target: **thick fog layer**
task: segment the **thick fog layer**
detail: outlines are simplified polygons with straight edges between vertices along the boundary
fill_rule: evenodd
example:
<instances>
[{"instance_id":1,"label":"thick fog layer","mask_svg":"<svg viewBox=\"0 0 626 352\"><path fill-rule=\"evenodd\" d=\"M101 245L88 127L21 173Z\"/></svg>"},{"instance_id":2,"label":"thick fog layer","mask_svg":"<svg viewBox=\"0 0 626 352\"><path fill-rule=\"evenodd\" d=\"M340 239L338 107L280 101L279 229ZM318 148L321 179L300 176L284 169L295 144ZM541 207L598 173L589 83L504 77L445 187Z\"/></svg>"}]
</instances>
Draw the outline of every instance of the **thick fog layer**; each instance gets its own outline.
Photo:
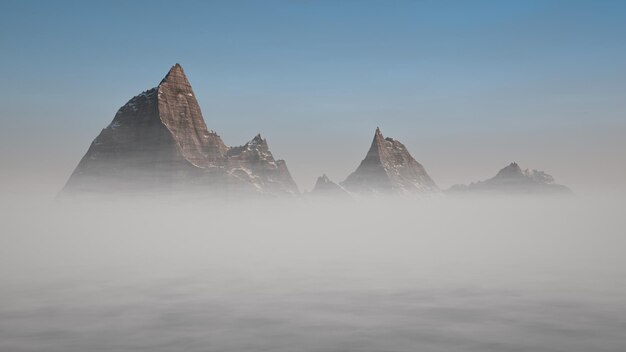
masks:
<instances>
[{"instance_id":1,"label":"thick fog layer","mask_svg":"<svg viewBox=\"0 0 626 352\"><path fill-rule=\"evenodd\" d=\"M11 197L1 200L3 220L0 226L0 350L7 351L277 351L623 351L626 347L626 281L624 197L546 197L480 198L443 196L410 199L331 200L303 198L290 200L213 203L194 200L118 199L74 201Z\"/></svg>"}]
</instances>

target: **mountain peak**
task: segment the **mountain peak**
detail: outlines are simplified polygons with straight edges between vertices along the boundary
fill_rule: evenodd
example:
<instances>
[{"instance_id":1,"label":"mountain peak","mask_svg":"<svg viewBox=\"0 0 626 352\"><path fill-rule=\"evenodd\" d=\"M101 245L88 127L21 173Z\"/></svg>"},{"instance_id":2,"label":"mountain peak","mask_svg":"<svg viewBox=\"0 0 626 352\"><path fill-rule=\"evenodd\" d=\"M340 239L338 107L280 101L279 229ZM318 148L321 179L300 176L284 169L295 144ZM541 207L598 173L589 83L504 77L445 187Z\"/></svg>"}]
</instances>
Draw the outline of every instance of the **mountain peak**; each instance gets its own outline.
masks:
<instances>
[{"instance_id":1,"label":"mountain peak","mask_svg":"<svg viewBox=\"0 0 626 352\"><path fill-rule=\"evenodd\" d=\"M522 170L519 165L515 162L511 162L510 164L502 169L497 173L496 177L502 178L519 177L524 177L524 174Z\"/></svg>"},{"instance_id":2,"label":"mountain peak","mask_svg":"<svg viewBox=\"0 0 626 352\"><path fill-rule=\"evenodd\" d=\"M268 147L266 139L262 138L261 134L259 132L253 139L249 141L246 145L247 146L254 149L261 149L265 150L266 149L268 153L269 151L269 147Z\"/></svg>"},{"instance_id":3,"label":"mountain peak","mask_svg":"<svg viewBox=\"0 0 626 352\"><path fill-rule=\"evenodd\" d=\"M181 84L186 85L190 87L189 81L188 80L182 67L178 62L173 66L172 66L168 72L162 80L159 85L166 83Z\"/></svg>"},{"instance_id":4,"label":"mountain peak","mask_svg":"<svg viewBox=\"0 0 626 352\"><path fill-rule=\"evenodd\" d=\"M195 165L206 166L213 166L223 161L226 152L228 148L217 134L210 133L203 118L201 110L190 83L185 74L181 65L177 63L172 66L157 88L158 92L158 113L161 120L175 139L184 157Z\"/></svg>"},{"instance_id":5,"label":"mountain peak","mask_svg":"<svg viewBox=\"0 0 626 352\"><path fill-rule=\"evenodd\" d=\"M318 177L315 185L312 191L312 195L327 196L333 196L345 198L349 198L349 194L343 188L332 181L328 178L326 174L321 175L323 176Z\"/></svg>"},{"instance_id":6,"label":"mountain peak","mask_svg":"<svg viewBox=\"0 0 626 352\"><path fill-rule=\"evenodd\" d=\"M273 194L299 194L298 189L290 174L284 161L274 159L265 140L258 134L244 146L228 148L217 133L207 128L194 92L181 65L176 63L157 86L138 95L127 102L118 112L109 126L98 135L66 184L65 190L104 191L130 189L201 188L211 192L222 192L226 189Z\"/></svg>"},{"instance_id":7,"label":"mountain peak","mask_svg":"<svg viewBox=\"0 0 626 352\"><path fill-rule=\"evenodd\" d=\"M385 139L379 127L377 127L375 131L375 133L373 141L373 145L376 144L380 144L381 141L385 141L383 140Z\"/></svg>"},{"instance_id":8,"label":"mountain peak","mask_svg":"<svg viewBox=\"0 0 626 352\"><path fill-rule=\"evenodd\" d=\"M436 191L437 187L425 170L410 154L405 146L400 142L391 138L385 138L378 126L369 150L359 167L342 183L349 191L369 193L391 192L408 193L428 191Z\"/></svg>"},{"instance_id":9,"label":"mountain peak","mask_svg":"<svg viewBox=\"0 0 626 352\"><path fill-rule=\"evenodd\" d=\"M524 171L515 161L500 170L494 177L483 181L474 182L468 185L455 185L448 190L455 193L462 192L481 192L507 194L572 194L571 190L563 185L556 184L552 176L542 171L525 169Z\"/></svg>"},{"instance_id":10,"label":"mountain peak","mask_svg":"<svg viewBox=\"0 0 626 352\"><path fill-rule=\"evenodd\" d=\"M379 127L377 127L375 131L375 134L373 139L369 150L366 156L366 158L375 159L380 159L381 155L381 149L384 148L385 143L385 139Z\"/></svg>"},{"instance_id":11,"label":"mountain peak","mask_svg":"<svg viewBox=\"0 0 626 352\"><path fill-rule=\"evenodd\" d=\"M330 180L325 173L323 174L321 175L323 176L318 177L317 182L318 183L326 183L331 182Z\"/></svg>"}]
</instances>

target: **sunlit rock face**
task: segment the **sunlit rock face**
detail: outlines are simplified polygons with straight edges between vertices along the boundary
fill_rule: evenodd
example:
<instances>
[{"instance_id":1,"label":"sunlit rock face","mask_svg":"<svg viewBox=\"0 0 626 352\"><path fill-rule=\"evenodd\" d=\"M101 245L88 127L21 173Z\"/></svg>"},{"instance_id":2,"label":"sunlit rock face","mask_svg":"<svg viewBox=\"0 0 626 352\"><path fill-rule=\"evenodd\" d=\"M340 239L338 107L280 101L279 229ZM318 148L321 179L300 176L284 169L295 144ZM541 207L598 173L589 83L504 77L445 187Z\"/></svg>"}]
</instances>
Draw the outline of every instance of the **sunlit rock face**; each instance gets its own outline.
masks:
<instances>
[{"instance_id":1,"label":"sunlit rock face","mask_svg":"<svg viewBox=\"0 0 626 352\"><path fill-rule=\"evenodd\" d=\"M385 138L378 127L370 148L365 158L358 167L341 185L350 192L362 194L411 194L438 191L438 187L430 177L423 166L414 159L402 143L389 137Z\"/></svg>"},{"instance_id":2,"label":"sunlit rock face","mask_svg":"<svg viewBox=\"0 0 626 352\"><path fill-rule=\"evenodd\" d=\"M298 190L283 160L274 160L265 140L258 143L254 140L241 147L228 148L217 133L208 129L191 86L181 66L176 63L158 86L134 97L119 110L111 123L95 139L66 184L63 193L74 193L149 192L206 191L212 195L233 193L266 194L297 194Z\"/></svg>"},{"instance_id":3,"label":"sunlit rock face","mask_svg":"<svg viewBox=\"0 0 626 352\"><path fill-rule=\"evenodd\" d=\"M225 154L228 148L215 132L208 130L191 86L180 65L176 63L158 86L158 110L160 119L170 132L176 141L182 154L189 162L202 167L212 167L223 163Z\"/></svg>"},{"instance_id":4,"label":"sunlit rock face","mask_svg":"<svg viewBox=\"0 0 626 352\"><path fill-rule=\"evenodd\" d=\"M571 190L565 186L555 183L554 178L550 175L542 171L525 169L523 171L517 163L513 162L502 169L492 178L467 185L455 185L446 192L459 194L466 193L501 194L572 194Z\"/></svg>"}]
</instances>

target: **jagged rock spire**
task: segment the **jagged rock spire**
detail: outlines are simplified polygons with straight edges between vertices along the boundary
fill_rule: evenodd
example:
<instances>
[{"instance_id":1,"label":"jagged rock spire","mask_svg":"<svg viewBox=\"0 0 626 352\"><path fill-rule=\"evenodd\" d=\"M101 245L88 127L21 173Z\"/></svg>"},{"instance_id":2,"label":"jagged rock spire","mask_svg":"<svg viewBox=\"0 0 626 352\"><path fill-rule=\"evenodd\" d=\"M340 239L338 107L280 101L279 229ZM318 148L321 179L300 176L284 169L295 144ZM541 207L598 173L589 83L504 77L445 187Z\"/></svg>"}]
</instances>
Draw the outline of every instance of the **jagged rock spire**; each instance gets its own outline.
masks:
<instances>
[{"instance_id":1,"label":"jagged rock spire","mask_svg":"<svg viewBox=\"0 0 626 352\"><path fill-rule=\"evenodd\" d=\"M326 188L327 188L328 185L337 185L329 179L326 174L322 174L322 176L319 176L316 181L316 183L314 187L314 191L319 190Z\"/></svg>"},{"instance_id":2,"label":"jagged rock spire","mask_svg":"<svg viewBox=\"0 0 626 352\"><path fill-rule=\"evenodd\" d=\"M370 162L378 162L383 163L381 157L384 157L386 145L387 144L384 137L381 132L378 126L375 131L375 134L373 139L369 150L364 161L367 160Z\"/></svg>"},{"instance_id":3,"label":"jagged rock spire","mask_svg":"<svg viewBox=\"0 0 626 352\"><path fill-rule=\"evenodd\" d=\"M160 85L169 82L175 83L181 86L191 86L186 76L182 67L179 63L175 63L177 64L173 65L163 79L161 80Z\"/></svg>"},{"instance_id":4,"label":"jagged rock spire","mask_svg":"<svg viewBox=\"0 0 626 352\"><path fill-rule=\"evenodd\" d=\"M361 193L412 193L439 190L425 170L410 154L404 145L398 141L391 138L385 138L379 128L377 127L368 153L355 172L350 175L342 184L349 191Z\"/></svg>"},{"instance_id":5,"label":"jagged rock spire","mask_svg":"<svg viewBox=\"0 0 626 352\"><path fill-rule=\"evenodd\" d=\"M211 166L222 161L228 148L217 134L209 132L192 88L180 64L176 64L169 71L158 87L158 107L160 119L176 140L184 157L195 165L202 166Z\"/></svg>"}]
</instances>

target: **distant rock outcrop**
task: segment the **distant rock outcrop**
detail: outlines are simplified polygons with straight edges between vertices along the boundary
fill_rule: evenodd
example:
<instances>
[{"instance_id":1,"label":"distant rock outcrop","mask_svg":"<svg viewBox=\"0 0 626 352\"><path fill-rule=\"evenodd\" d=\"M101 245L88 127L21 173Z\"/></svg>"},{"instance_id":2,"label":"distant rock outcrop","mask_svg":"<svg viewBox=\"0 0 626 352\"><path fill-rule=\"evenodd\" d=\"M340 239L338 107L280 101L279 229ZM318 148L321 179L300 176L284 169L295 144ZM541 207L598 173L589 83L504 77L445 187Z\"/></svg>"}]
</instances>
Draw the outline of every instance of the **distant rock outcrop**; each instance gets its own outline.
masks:
<instances>
[{"instance_id":1,"label":"distant rock outcrop","mask_svg":"<svg viewBox=\"0 0 626 352\"><path fill-rule=\"evenodd\" d=\"M66 184L64 193L94 192L99 193L146 191L206 190L215 194L227 194L232 191L249 191L266 194L297 194L298 190L283 160L274 160L265 140L258 136L241 147L229 148L215 132L207 128L193 90L181 66L176 63L158 86L134 97L119 110L111 123L95 139Z\"/></svg>"},{"instance_id":2,"label":"distant rock outcrop","mask_svg":"<svg viewBox=\"0 0 626 352\"><path fill-rule=\"evenodd\" d=\"M542 171L525 169L527 170L522 170L517 163L513 162L502 169L492 178L467 185L455 185L446 192L451 193L482 193L505 194L572 194L571 190L563 185L556 184L552 176Z\"/></svg>"},{"instance_id":3,"label":"distant rock outcrop","mask_svg":"<svg viewBox=\"0 0 626 352\"><path fill-rule=\"evenodd\" d=\"M322 176L318 177L315 185L311 193L312 195L317 196L324 196L333 197L350 198L349 194L344 188L330 180L324 173Z\"/></svg>"},{"instance_id":4,"label":"distant rock outcrop","mask_svg":"<svg viewBox=\"0 0 626 352\"><path fill-rule=\"evenodd\" d=\"M414 159L402 143L389 137L384 138L379 128L377 128L370 148L365 158L358 167L341 185L350 192L362 194L406 194L438 191L438 187L427 173L423 166Z\"/></svg>"}]
</instances>

